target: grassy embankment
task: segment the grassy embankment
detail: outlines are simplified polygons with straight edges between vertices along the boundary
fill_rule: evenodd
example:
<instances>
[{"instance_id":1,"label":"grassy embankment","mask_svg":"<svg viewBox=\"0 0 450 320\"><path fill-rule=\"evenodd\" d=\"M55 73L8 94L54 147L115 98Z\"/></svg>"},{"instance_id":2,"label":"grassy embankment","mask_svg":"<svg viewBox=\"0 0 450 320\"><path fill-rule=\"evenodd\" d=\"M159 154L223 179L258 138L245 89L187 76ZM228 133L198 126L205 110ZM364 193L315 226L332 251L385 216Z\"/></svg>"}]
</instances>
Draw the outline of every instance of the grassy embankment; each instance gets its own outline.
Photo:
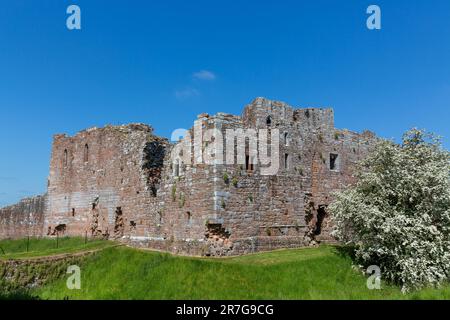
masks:
<instances>
[{"instance_id":1,"label":"grassy embankment","mask_svg":"<svg viewBox=\"0 0 450 320\"><path fill-rule=\"evenodd\" d=\"M167 254L140 250L123 247L109 248L87 259L82 267L82 290L67 290L64 278L31 292L42 299L224 299L450 299L450 285L440 289L426 289L406 295L402 295L399 288L383 284L381 290L368 290L366 286L366 278L352 268L351 258L340 253L335 247L324 246L317 248L282 250L239 257L219 259L178 257Z\"/></svg>"},{"instance_id":2,"label":"grassy embankment","mask_svg":"<svg viewBox=\"0 0 450 320\"><path fill-rule=\"evenodd\" d=\"M60 254L74 253L81 251L86 251L105 248L116 244L112 242L100 240L93 240L85 241L85 239L80 237L75 237L71 238L67 237L57 239L55 238L51 239L47 238L43 239L34 238L15 240L0 240L0 259L25 259L46 256L52 256Z\"/></svg>"}]
</instances>

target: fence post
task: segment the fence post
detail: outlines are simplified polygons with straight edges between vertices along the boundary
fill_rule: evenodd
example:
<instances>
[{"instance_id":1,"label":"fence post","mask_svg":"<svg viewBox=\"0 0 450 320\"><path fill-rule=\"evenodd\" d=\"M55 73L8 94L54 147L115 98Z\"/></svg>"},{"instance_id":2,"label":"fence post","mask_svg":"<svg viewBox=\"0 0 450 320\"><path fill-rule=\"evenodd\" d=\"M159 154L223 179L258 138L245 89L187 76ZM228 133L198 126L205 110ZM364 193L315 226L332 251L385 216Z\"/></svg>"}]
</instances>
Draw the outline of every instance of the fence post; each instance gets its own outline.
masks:
<instances>
[{"instance_id":1,"label":"fence post","mask_svg":"<svg viewBox=\"0 0 450 320\"><path fill-rule=\"evenodd\" d=\"M29 252L29 244L30 238L28 235L27 239L26 252Z\"/></svg>"},{"instance_id":2,"label":"fence post","mask_svg":"<svg viewBox=\"0 0 450 320\"><path fill-rule=\"evenodd\" d=\"M56 248L60 247L59 246L59 235L57 231L56 236Z\"/></svg>"}]
</instances>

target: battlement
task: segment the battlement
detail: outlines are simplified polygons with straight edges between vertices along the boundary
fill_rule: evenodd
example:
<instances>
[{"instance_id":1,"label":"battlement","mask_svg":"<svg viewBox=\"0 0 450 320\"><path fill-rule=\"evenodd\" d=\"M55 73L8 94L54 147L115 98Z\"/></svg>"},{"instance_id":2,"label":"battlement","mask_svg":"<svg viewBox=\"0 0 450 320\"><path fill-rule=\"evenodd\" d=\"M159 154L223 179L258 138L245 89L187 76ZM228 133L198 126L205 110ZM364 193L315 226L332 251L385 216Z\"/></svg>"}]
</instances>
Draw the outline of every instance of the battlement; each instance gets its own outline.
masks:
<instances>
[{"instance_id":1,"label":"battlement","mask_svg":"<svg viewBox=\"0 0 450 320\"><path fill-rule=\"evenodd\" d=\"M260 97L255 99L255 100L244 108L242 117L244 122L247 126L254 126L258 128L273 127L298 124L304 127L319 128L321 127L329 129L334 128L334 112L332 108L296 108L291 106L284 102L272 100Z\"/></svg>"}]
</instances>

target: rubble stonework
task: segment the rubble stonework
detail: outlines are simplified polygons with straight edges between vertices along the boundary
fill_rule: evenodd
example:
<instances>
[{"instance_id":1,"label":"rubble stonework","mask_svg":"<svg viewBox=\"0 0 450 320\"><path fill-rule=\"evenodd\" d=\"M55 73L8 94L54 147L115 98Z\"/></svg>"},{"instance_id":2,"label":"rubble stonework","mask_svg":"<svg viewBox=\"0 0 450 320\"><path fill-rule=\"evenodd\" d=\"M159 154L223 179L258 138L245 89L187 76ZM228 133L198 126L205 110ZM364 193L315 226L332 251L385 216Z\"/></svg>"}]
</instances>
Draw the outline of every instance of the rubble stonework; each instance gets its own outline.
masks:
<instances>
[{"instance_id":1,"label":"rubble stonework","mask_svg":"<svg viewBox=\"0 0 450 320\"><path fill-rule=\"evenodd\" d=\"M0 209L0 238L8 238L12 239L23 238L28 236L35 237L42 235L42 231L44 219L44 213L46 206L46 196L35 196L37 197L27 198L22 200L17 204Z\"/></svg>"},{"instance_id":2,"label":"rubble stonework","mask_svg":"<svg viewBox=\"0 0 450 320\"><path fill-rule=\"evenodd\" d=\"M280 134L279 169L275 175L262 175L260 162L251 165L249 145L246 149L246 163L206 163L194 151L189 161L183 162L173 155L187 138L173 145L165 139L154 135L151 127L143 124L135 124L88 129L73 136L55 135L53 144L47 193L44 206L30 214L30 207L5 208L0 211L0 237L20 237L29 234L47 236L61 235L99 237L114 239L134 245L164 250L180 254L218 256L242 254L265 250L303 246L322 241L332 241L330 219L327 207L332 200L332 193L354 182L352 174L357 162L364 158L377 139L371 131L360 134L335 128L333 110L316 108L296 109L282 102L258 98L244 108L242 116L220 113L214 116L201 114L189 132L193 136L197 130L217 129L225 138L227 129L265 129L269 131L278 129ZM215 137L193 142L192 150L206 150ZM28 232L23 224L32 226Z\"/></svg>"}]
</instances>

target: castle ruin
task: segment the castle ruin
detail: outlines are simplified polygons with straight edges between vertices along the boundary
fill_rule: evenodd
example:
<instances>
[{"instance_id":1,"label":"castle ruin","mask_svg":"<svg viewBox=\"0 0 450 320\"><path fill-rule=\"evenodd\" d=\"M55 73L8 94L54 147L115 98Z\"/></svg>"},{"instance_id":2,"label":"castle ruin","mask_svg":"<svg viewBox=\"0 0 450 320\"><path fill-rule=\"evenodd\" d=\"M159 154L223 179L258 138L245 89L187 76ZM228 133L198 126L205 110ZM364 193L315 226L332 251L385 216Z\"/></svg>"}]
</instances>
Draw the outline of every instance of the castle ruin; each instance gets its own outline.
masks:
<instances>
[{"instance_id":1,"label":"castle ruin","mask_svg":"<svg viewBox=\"0 0 450 320\"><path fill-rule=\"evenodd\" d=\"M98 237L117 240L133 246L147 247L186 255L222 256L243 254L272 249L298 247L320 242L332 242L330 219L327 207L332 200L333 193L355 182L352 174L358 161L364 158L377 139L373 133L366 131L361 134L335 128L333 109L294 108L282 102L258 98L244 108L242 116L219 113L213 116L201 113L190 131L190 138L211 128L226 135L227 130L265 130L270 134L276 131L279 142L278 162L280 166L275 174L262 174L263 165L258 159L261 151L239 134L231 144L223 143L223 149L211 148L218 136L202 137L200 145L186 137L176 143L170 143L167 139L154 135L151 127L142 123L89 129L70 136L59 134L54 136L47 193L42 196L26 199L15 205L0 209L0 238L44 237L65 236ZM205 150L225 154L226 149L237 145L239 140L245 144L245 154L241 158L233 151L236 161L232 163L206 162L199 158L210 156ZM187 154L183 143L193 150Z\"/></svg>"}]
</instances>

